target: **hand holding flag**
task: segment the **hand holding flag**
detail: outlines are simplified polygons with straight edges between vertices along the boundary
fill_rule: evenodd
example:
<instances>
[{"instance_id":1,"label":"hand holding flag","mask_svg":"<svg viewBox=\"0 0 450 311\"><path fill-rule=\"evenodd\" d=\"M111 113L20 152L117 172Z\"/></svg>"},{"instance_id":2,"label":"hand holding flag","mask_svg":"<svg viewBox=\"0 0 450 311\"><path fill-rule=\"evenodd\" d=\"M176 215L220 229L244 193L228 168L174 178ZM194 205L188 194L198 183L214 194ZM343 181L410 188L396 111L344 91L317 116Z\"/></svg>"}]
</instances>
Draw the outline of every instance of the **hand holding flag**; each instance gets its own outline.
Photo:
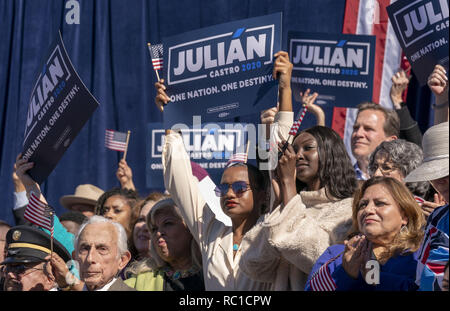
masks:
<instances>
[{"instance_id":1,"label":"hand holding flag","mask_svg":"<svg viewBox=\"0 0 450 311\"><path fill-rule=\"evenodd\" d=\"M159 75L157 71L163 68L163 45L161 44L152 45L148 42L148 46L150 54L152 60L152 64L157 76L158 82L160 79Z\"/></svg>"},{"instance_id":2,"label":"hand holding flag","mask_svg":"<svg viewBox=\"0 0 450 311\"><path fill-rule=\"evenodd\" d=\"M128 145L129 141L130 131L126 133L116 131L108 129L106 129L105 136L105 146L109 149L117 151L124 152L124 153L123 159L127 158L126 157Z\"/></svg>"}]
</instances>

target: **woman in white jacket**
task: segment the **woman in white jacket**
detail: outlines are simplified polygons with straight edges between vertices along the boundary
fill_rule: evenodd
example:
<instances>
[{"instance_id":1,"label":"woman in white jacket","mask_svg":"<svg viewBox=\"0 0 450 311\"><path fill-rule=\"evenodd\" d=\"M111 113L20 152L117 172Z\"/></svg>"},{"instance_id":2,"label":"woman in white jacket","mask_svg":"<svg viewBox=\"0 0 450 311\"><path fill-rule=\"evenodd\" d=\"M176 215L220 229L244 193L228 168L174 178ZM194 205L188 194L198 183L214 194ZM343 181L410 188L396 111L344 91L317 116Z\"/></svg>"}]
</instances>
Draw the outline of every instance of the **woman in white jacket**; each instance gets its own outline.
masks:
<instances>
[{"instance_id":1,"label":"woman in white jacket","mask_svg":"<svg viewBox=\"0 0 450 311\"><path fill-rule=\"evenodd\" d=\"M193 175L189 157L186 152L181 135L173 131L167 130L162 159L165 186L178 206L185 222L194 237L200 246L206 290L266 290L270 289L271 284L252 280L240 271L239 262L242 254L240 244L243 237L254 225L260 215L261 208L266 199L263 178L259 170L248 165L236 165L229 167L224 170L218 192L223 211L231 218L232 226L227 226L217 219L203 197L198 186L198 182ZM279 111L275 121L277 130L273 132L276 137L271 137L278 143L282 138L286 138L293 121L292 104L292 95L290 85L292 65L286 52L281 51L273 55L277 58L274 63L273 76L279 80ZM169 103L169 98L165 92L164 80L155 84L157 91L156 104L163 111L163 105Z\"/></svg>"},{"instance_id":2,"label":"woman in white jacket","mask_svg":"<svg viewBox=\"0 0 450 311\"><path fill-rule=\"evenodd\" d=\"M272 184L278 196L279 205L245 235L241 245L243 255L241 259L241 270L251 278L258 281L272 283L272 290L303 290L309 273L318 257L331 245L344 240L351 225L352 205L352 196L357 186L355 173L343 142L339 135L331 129L323 126L316 126L301 132L296 136L292 144L288 146L280 160Z\"/></svg>"}]
</instances>

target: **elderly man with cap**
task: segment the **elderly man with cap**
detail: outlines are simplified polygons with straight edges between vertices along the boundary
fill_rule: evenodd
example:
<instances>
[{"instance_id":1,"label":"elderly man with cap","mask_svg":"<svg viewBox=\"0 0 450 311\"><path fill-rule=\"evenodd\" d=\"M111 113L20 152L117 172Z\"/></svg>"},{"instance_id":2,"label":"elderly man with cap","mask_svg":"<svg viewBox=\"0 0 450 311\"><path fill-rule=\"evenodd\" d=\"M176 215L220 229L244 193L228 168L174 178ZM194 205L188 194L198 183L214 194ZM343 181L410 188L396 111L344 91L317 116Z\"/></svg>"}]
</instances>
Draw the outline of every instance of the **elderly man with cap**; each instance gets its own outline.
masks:
<instances>
[{"instance_id":1,"label":"elderly man with cap","mask_svg":"<svg viewBox=\"0 0 450 311\"><path fill-rule=\"evenodd\" d=\"M5 277L4 290L9 291L52 291L57 290L57 285L51 267L46 259L51 252L51 239L50 235L34 227L28 226L16 226L9 230L6 237L7 250L6 259L0 264L5 266ZM55 239L53 239L53 252L57 254L66 262L71 259L70 254L64 247L64 246Z\"/></svg>"},{"instance_id":2,"label":"elderly man with cap","mask_svg":"<svg viewBox=\"0 0 450 311\"><path fill-rule=\"evenodd\" d=\"M416 277L416 283L420 286L419 290L428 291L441 290L444 272L444 268L449 259L449 150L449 122L444 122L429 128L424 134L422 143L424 156L422 164L414 170L405 178L405 182L429 181L436 191L440 193L446 202L443 206L436 208L428 218L423 242L419 250L419 254Z\"/></svg>"}]
</instances>

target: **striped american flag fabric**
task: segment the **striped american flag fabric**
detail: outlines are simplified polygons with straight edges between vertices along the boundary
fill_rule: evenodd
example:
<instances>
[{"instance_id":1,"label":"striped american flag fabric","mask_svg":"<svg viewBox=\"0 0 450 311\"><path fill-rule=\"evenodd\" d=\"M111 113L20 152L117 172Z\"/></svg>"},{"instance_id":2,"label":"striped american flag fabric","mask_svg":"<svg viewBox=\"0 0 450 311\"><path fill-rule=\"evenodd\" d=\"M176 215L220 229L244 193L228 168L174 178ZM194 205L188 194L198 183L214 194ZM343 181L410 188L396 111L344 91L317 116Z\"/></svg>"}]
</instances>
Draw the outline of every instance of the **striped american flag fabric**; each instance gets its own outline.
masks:
<instances>
[{"instance_id":1,"label":"striped american flag fabric","mask_svg":"<svg viewBox=\"0 0 450 311\"><path fill-rule=\"evenodd\" d=\"M329 261L320 267L320 268L312 278L311 277L310 284L313 291L335 291L337 287L333 279L332 278L328 268Z\"/></svg>"},{"instance_id":2,"label":"striped american flag fabric","mask_svg":"<svg viewBox=\"0 0 450 311\"><path fill-rule=\"evenodd\" d=\"M107 128L105 135L105 147L112 150L124 152L127 148L127 133L120 132L108 129Z\"/></svg>"},{"instance_id":3,"label":"striped american flag fabric","mask_svg":"<svg viewBox=\"0 0 450 311\"><path fill-rule=\"evenodd\" d=\"M37 225L50 231L53 238L54 216L55 212L50 206L44 203L36 196L34 192L31 192L29 202L27 206L24 214L24 218L32 223Z\"/></svg>"},{"instance_id":4,"label":"striped american flag fabric","mask_svg":"<svg viewBox=\"0 0 450 311\"><path fill-rule=\"evenodd\" d=\"M421 206L425 201L424 199L418 196L414 195L414 198L417 203Z\"/></svg>"},{"instance_id":5,"label":"striped american flag fabric","mask_svg":"<svg viewBox=\"0 0 450 311\"><path fill-rule=\"evenodd\" d=\"M154 70L159 70L163 68L163 45L161 44L156 44L154 45L148 44L148 46Z\"/></svg>"},{"instance_id":6,"label":"striped american flag fabric","mask_svg":"<svg viewBox=\"0 0 450 311\"><path fill-rule=\"evenodd\" d=\"M298 130L300 127L307 110L307 106L305 106L302 111L302 112L300 116L293 124L290 130L289 135L295 136L297 134Z\"/></svg>"},{"instance_id":7,"label":"striped american flag fabric","mask_svg":"<svg viewBox=\"0 0 450 311\"><path fill-rule=\"evenodd\" d=\"M245 153L235 153L237 154L233 154L227 162L226 167L227 167L232 164L237 163L246 163L247 161L247 154Z\"/></svg>"}]
</instances>

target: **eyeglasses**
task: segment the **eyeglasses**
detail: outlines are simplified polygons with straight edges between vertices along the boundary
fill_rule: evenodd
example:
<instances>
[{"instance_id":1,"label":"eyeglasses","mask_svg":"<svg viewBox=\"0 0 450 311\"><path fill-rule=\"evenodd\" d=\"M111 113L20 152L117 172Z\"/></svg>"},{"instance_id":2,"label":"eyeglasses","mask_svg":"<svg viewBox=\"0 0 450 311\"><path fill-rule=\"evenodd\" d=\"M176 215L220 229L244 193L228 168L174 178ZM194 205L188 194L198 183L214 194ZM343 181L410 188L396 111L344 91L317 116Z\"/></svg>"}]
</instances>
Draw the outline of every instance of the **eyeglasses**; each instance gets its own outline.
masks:
<instances>
[{"instance_id":1,"label":"eyeglasses","mask_svg":"<svg viewBox=\"0 0 450 311\"><path fill-rule=\"evenodd\" d=\"M379 169L381 173L381 174L385 176L390 174L392 172L397 169L397 168L386 163L383 163L380 167L378 164L374 163L373 165L369 166L369 170L372 176L373 175L374 175L377 170Z\"/></svg>"},{"instance_id":2,"label":"eyeglasses","mask_svg":"<svg viewBox=\"0 0 450 311\"><path fill-rule=\"evenodd\" d=\"M24 274L26 271L30 271L29 272L25 274L27 274L31 273L33 271L39 270L43 271L45 269L41 268L37 268L31 267L25 264L16 264L18 265L6 264L3 272L8 273L10 272L17 275L26 275Z\"/></svg>"},{"instance_id":3,"label":"eyeglasses","mask_svg":"<svg viewBox=\"0 0 450 311\"><path fill-rule=\"evenodd\" d=\"M251 190L248 186L250 185L243 181L237 181L231 184L221 184L217 186L216 185L215 192L216 196L221 197L225 196L231 186L232 189L236 196L239 197L243 195L246 191Z\"/></svg>"}]
</instances>

